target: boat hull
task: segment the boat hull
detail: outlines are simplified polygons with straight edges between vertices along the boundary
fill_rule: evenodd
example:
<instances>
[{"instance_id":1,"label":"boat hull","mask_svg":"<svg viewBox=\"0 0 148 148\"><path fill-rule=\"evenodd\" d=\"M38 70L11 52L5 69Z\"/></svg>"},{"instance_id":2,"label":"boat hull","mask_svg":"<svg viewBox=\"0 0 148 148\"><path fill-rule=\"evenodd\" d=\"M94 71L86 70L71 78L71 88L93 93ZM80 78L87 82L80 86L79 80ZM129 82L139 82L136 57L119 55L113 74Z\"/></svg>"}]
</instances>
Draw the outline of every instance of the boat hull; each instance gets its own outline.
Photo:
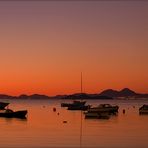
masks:
<instances>
[{"instance_id":1,"label":"boat hull","mask_svg":"<svg viewBox=\"0 0 148 148\"><path fill-rule=\"evenodd\" d=\"M27 110L21 110L23 111L18 111L12 112L14 111L8 111L0 112L0 117L13 118L26 118L27 112Z\"/></svg>"},{"instance_id":2,"label":"boat hull","mask_svg":"<svg viewBox=\"0 0 148 148\"><path fill-rule=\"evenodd\" d=\"M148 116L148 110L140 110L139 113L139 114L143 115L141 114L147 114Z\"/></svg>"},{"instance_id":3,"label":"boat hull","mask_svg":"<svg viewBox=\"0 0 148 148\"><path fill-rule=\"evenodd\" d=\"M91 107L89 105L85 106L81 105L83 106L79 106L71 105L73 106L70 106L69 105L68 110L83 110L84 111L89 109L87 108Z\"/></svg>"}]
</instances>

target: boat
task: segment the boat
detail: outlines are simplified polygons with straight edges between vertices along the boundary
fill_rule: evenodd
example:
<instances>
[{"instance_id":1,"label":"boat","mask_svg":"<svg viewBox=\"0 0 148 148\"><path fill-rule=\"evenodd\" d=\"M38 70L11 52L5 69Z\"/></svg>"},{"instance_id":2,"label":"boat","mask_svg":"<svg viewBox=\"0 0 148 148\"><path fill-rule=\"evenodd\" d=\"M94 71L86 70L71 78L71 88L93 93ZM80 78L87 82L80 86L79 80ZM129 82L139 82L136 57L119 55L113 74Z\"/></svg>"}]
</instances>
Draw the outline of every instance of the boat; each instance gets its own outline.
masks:
<instances>
[{"instance_id":1,"label":"boat","mask_svg":"<svg viewBox=\"0 0 148 148\"><path fill-rule=\"evenodd\" d=\"M143 105L143 106L139 108L139 114L148 114L148 105Z\"/></svg>"},{"instance_id":2,"label":"boat","mask_svg":"<svg viewBox=\"0 0 148 148\"><path fill-rule=\"evenodd\" d=\"M81 101L75 100L71 103L61 103L61 107L65 107L76 106L85 105L86 101Z\"/></svg>"},{"instance_id":3,"label":"boat","mask_svg":"<svg viewBox=\"0 0 148 148\"><path fill-rule=\"evenodd\" d=\"M87 110L88 111L84 113L85 115L86 120L88 118L105 119L109 119L110 117L110 115L115 114L118 112L118 108L120 107L116 106L113 106L109 104L101 104L96 107L92 107Z\"/></svg>"},{"instance_id":4,"label":"boat","mask_svg":"<svg viewBox=\"0 0 148 148\"><path fill-rule=\"evenodd\" d=\"M0 108L1 110L6 109L4 108L10 104L5 102L0 102Z\"/></svg>"},{"instance_id":5,"label":"boat","mask_svg":"<svg viewBox=\"0 0 148 148\"><path fill-rule=\"evenodd\" d=\"M90 105L85 105L86 103L86 101L82 101L82 99L81 95L83 94L82 91L82 72L81 74L81 93L79 94L81 99L80 101L78 100L74 100L73 103L61 103L61 106L64 107L69 107L66 109L71 110L83 110L84 111L89 109L90 107Z\"/></svg>"},{"instance_id":6,"label":"boat","mask_svg":"<svg viewBox=\"0 0 148 148\"><path fill-rule=\"evenodd\" d=\"M90 107L90 105L83 105L79 104L81 105L76 104L78 105L72 104L74 105L71 105L66 109L71 110L81 110L85 111L89 109Z\"/></svg>"},{"instance_id":7,"label":"boat","mask_svg":"<svg viewBox=\"0 0 148 148\"><path fill-rule=\"evenodd\" d=\"M90 113L97 112L102 113L107 112L111 114L114 114L118 112L119 107L117 105L113 106L109 104L101 104L96 107L92 107L88 109L88 112L92 112Z\"/></svg>"},{"instance_id":8,"label":"boat","mask_svg":"<svg viewBox=\"0 0 148 148\"><path fill-rule=\"evenodd\" d=\"M29 111L25 110L14 111L10 109L3 109L5 110L0 110L0 117L13 118L26 118L27 112Z\"/></svg>"}]
</instances>

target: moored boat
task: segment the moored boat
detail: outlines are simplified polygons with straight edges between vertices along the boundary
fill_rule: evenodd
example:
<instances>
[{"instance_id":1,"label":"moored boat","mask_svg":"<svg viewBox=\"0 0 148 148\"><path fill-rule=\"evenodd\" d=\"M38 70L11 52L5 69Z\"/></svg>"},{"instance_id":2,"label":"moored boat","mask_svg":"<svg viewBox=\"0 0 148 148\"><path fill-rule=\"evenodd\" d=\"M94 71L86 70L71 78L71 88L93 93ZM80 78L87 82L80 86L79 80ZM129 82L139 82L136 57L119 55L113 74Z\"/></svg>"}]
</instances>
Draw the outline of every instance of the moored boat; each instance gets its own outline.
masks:
<instances>
[{"instance_id":1,"label":"moored boat","mask_svg":"<svg viewBox=\"0 0 148 148\"><path fill-rule=\"evenodd\" d=\"M113 106L109 104L101 104L96 107L90 107L92 108L88 109L88 112L98 112L103 113L104 112L113 113L117 113L119 108L116 104L116 106Z\"/></svg>"},{"instance_id":2,"label":"moored boat","mask_svg":"<svg viewBox=\"0 0 148 148\"><path fill-rule=\"evenodd\" d=\"M82 101L82 100L83 96L82 98L83 95L82 90L82 72L81 74L81 93L79 94L79 98L81 101L77 100L74 100L73 103L63 103L62 102L61 107L69 107L66 109L71 110L83 110L84 111L89 109L90 107L90 105L85 105L86 101Z\"/></svg>"},{"instance_id":3,"label":"moored boat","mask_svg":"<svg viewBox=\"0 0 148 148\"><path fill-rule=\"evenodd\" d=\"M67 107L76 106L85 105L86 101L81 101L75 100L71 103L61 103L61 107Z\"/></svg>"},{"instance_id":4,"label":"moored boat","mask_svg":"<svg viewBox=\"0 0 148 148\"><path fill-rule=\"evenodd\" d=\"M72 105L68 107L68 110L83 110L84 111L89 109L90 107L90 105Z\"/></svg>"},{"instance_id":5,"label":"moored boat","mask_svg":"<svg viewBox=\"0 0 148 148\"><path fill-rule=\"evenodd\" d=\"M26 110L14 111L10 109L3 109L5 110L0 110L0 117L13 118L25 118L27 114L28 111Z\"/></svg>"},{"instance_id":6,"label":"moored boat","mask_svg":"<svg viewBox=\"0 0 148 148\"><path fill-rule=\"evenodd\" d=\"M143 106L139 108L139 114L148 114L148 105L143 105Z\"/></svg>"}]
</instances>

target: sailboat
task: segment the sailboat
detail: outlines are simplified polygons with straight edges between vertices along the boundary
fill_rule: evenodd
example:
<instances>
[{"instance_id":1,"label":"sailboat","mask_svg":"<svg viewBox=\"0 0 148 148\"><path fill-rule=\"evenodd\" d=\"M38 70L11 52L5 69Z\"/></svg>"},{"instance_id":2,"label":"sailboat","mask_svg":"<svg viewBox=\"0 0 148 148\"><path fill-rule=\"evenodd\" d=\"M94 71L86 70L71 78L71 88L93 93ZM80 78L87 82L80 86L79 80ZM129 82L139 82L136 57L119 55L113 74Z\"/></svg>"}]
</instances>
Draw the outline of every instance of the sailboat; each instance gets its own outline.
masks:
<instances>
[{"instance_id":1,"label":"sailboat","mask_svg":"<svg viewBox=\"0 0 148 148\"><path fill-rule=\"evenodd\" d=\"M68 105L68 110L86 110L91 107L89 106L91 105L85 105L86 101L82 101L83 97L82 88L82 72L81 75L81 94L80 92L79 96L81 100L80 101L78 100L74 100L73 103Z\"/></svg>"}]
</instances>

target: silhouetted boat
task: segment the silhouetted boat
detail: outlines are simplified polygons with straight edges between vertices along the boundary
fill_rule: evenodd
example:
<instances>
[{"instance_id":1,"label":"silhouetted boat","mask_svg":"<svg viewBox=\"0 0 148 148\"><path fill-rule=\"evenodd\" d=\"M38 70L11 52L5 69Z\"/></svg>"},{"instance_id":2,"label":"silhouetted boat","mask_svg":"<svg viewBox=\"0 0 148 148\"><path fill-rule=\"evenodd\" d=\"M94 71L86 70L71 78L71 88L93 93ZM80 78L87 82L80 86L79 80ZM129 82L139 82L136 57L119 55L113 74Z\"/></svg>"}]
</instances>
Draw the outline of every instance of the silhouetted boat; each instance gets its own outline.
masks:
<instances>
[{"instance_id":1,"label":"silhouetted boat","mask_svg":"<svg viewBox=\"0 0 148 148\"><path fill-rule=\"evenodd\" d=\"M139 114L148 114L148 105L143 105L143 106L139 108Z\"/></svg>"},{"instance_id":2,"label":"silhouetted boat","mask_svg":"<svg viewBox=\"0 0 148 148\"><path fill-rule=\"evenodd\" d=\"M82 72L81 74L81 94L80 92L79 96L81 100L81 101L77 100L74 100L73 103L61 103L61 106L64 107L69 107L66 109L71 110L86 110L91 107L89 106L91 105L85 105L86 101L82 101L82 97L83 96L82 89Z\"/></svg>"},{"instance_id":3,"label":"silhouetted boat","mask_svg":"<svg viewBox=\"0 0 148 148\"><path fill-rule=\"evenodd\" d=\"M86 102L87 101L81 101L75 100L71 103L61 103L61 107L68 107L75 106L79 106L83 105L84 106Z\"/></svg>"},{"instance_id":4,"label":"silhouetted boat","mask_svg":"<svg viewBox=\"0 0 148 148\"><path fill-rule=\"evenodd\" d=\"M111 113L117 113L119 108L118 106L113 106L109 104L100 104L100 105L96 107L90 107L92 108L88 109L88 112L94 113L97 112L102 113L106 112Z\"/></svg>"},{"instance_id":5,"label":"silhouetted boat","mask_svg":"<svg viewBox=\"0 0 148 148\"><path fill-rule=\"evenodd\" d=\"M6 109L4 108L10 104L5 102L4 102L0 102L0 109Z\"/></svg>"},{"instance_id":6,"label":"silhouetted boat","mask_svg":"<svg viewBox=\"0 0 148 148\"><path fill-rule=\"evenodd\" d=\"M116 106L113 106L109 104L100 104L100 105L96 107L92 107L87 110L87 112L85 112L85 118L89 118L104 119L109 119L110 117L110 115L115 114L118 112L118 108L120 107Z\"/></svg>"},{"instance_id":7,"label":"silhouetted boat","mask_svg":"<svg viewBox=\"0 0 148 148\"><path fill-rule=\"evenodd\" d=\"M90 107L90 105L72 105L68 107L68 110L84 110L84 111L89 109Z\"/></svg>"},{"instance_id":8,"label":"silhouetted boat","mask_svg":"<svg viewBox=\"0 0 148 148\"><path fill-rule=\"evenodd\" d=\"M0 110L0 117L14 118L25 118L27 114L27 110L14 111L10 109L6 109L4 110Z\"/></svg>"}]
</instances>

